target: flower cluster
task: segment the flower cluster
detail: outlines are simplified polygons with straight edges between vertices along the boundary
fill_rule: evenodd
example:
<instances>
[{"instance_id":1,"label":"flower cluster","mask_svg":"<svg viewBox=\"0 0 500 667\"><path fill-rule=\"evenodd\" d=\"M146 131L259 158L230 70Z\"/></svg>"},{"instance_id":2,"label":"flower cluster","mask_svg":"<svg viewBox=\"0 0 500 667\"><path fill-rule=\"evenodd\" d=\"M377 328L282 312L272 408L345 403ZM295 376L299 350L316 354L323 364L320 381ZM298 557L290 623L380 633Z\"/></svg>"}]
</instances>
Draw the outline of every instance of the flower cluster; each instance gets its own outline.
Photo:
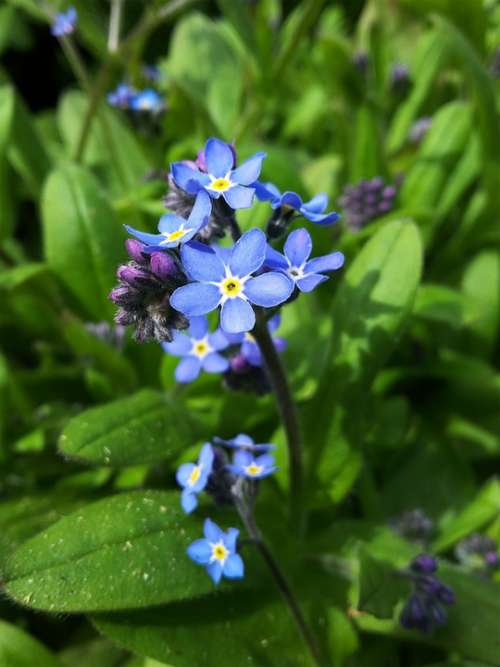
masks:
<instances>
[{"instance_id":1,"label":"flower cluster","mask_svg":"<svg viewBox=\"0 0 500 667\"><path fill-rule=\"evenodd\" d=\"M417 509L407 511L392 519L389 523L392 529L397 533L410 541L425 544L429 541L435 529L434 523L431 518L427 516L423 510L416 508Z\"/></svg>"},{"instance_id":2,"label":"flower cluster","mask_svg":"<svg viewBox=\"0 0 500 667\"><path fill-rule=\"evenodd\" d=\"M500 555L495 541L488 536L477 533L474 533L459 542L455 548L455 556L460 563L471 569L486 575L491 573L500 567Z\"/></svg>"},{"instance_id":3,"label":"flower cluster","mask_svg":"<svg viewBox=\"0 0 500 667\"><path fill-rule=\"evenodd\" d=\"M53 36L60 37L66 36L72 34L75 29L78 16L76 9L73 7L69 7L66 12L57 13L54 18L51 28L51 32Z\"/></svg>"},{"instance_id":4,"label":"flower cluster","mask_svg":"<svg viewBox=\"0 0 500 667\"><path fill-rule=\"evenodd\" d=\"M415 144L420 144L424 138L431 126L432 122L432 118L426 116L418 119L414 122L409 131L408 136L410 143Z\"/></svg>"},{"instance_id":5,"label":"flower cluster","mask_svg":"<svg viewBox=\"0 0 500 667\"><path fill-rule=\"evenodd\" d=\"M109 92L107 96L108 103L114 107L135 112L145 112L154 115L158 115L165 111L166 106L164 100L158 92L151 88L146 88L142 90L138 90L125 83L120 83L115 90Z\"/></svg>"},{"instance_id":6,"label":"flower cluster","mask_svg":"<svg viewBox=\"0 0 500 667\"><path fill-rule=\"evenodd\" d=\"M198 494L205 490L218 502L233 502L236 497L244 503L248 498L255 499L258 480L271 475L276 469L273 456L268 452L275 447L270 443L256 444L247 434L240 434L229 440L214 438L214 445L207 443L203 445L197 463L184 463L177 470L176 479L182 489L181 498L181 506L186 513L192 513L198 506ZM206 567L207 573L217 585L223 576L232 580L244 577L244 562L235 550L239 531L232 527L225 533L213 522L207 518L204 525L204 538L195 541L188 547L187 554L193 561ZM223 448L235 450L231 463Z\"/></svg>"},{"instance_id":7,"label":"flower cluster","mask_svg":"<svg viewBox=\"0 0 500 667\"><path fill-rule=\"evenodd\" d=\"M407 629L416 629L423 633L429 633L435 628L445 625L448 619L446 607L455 603L455 596L453 590L441 582L435 575L438 569L438 564L435 558L427 554L422 554L414 558L407 573L413 584L413 592L405 604L400 616L400 624Z\"/></svg>"},{"instance_id":8,"label":"flower cluster","mask_svg":"<svg viewBox=\"0 0 500 667\"><path fill-rule=\"evenodd\" d=\"M340 200L340 203L346 214L346 220L349 227L354 231L359 231L367 224L375 219L388 213L393 208L395 199L397 192L397 187L395 184L387 185L382 177L376 177L370 180L366 180L354 185L347 186Z\"/></svg>"}]
</instances>

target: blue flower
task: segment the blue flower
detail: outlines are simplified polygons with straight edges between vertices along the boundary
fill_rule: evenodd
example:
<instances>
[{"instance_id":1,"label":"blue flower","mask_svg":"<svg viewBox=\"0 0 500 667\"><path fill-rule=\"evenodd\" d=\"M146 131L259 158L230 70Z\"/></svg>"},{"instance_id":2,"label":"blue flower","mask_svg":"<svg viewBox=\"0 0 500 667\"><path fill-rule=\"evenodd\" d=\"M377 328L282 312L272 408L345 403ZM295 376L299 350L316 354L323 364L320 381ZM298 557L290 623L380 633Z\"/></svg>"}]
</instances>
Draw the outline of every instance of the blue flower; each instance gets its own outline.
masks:
<instances>
[{"instance_id":1,"label":"blue flower","mask_svg":"<svg viewBox=\"0 0 500 667\"><path fill-rule=\"evenodd\" d=\"M154 113L158 113L164 110L165 105L161 96L154 89L146 89L139 92L132 97L129 105L132 110L137 111L145 111Z\"/></svg>"},{"instance_id":2,"label":"blue flower","mask_svg":"<svg viewBox=\"0 0 500 667\"><path fill-rule=\"evenodd\" d=\"M277 470L273 456L269 454L265 454L255 457L250 451L243 449L239 449L234 456L232 464L228 464L227 467L233 474L244 477L254 479L258 479L263 478L272 474Z\"/></svg>"},{"instance_id":3,"label":"blue flower","mask_svg":"<svg viewBox=\"0 0 500 667\"><path fill-rule=\"evenodd\" d=\"M324 212L328 205L328 196L324 193L318 194L305 204L297 193L288 191L282 194L274 184L270 183L265 183L257 182L252 185L256 191L257 198L261 201L270 201L272 209L282 208L294 210L312 222L323 225L328 225L333 223L339 219L339 214L335 212L325 213Z\"/></svg>"},{"instance_id":4,"label":"blue flower","mask_svg":"<svg viewBox=\"0 0 500 667\"><path fill-rule=\"evenodd\" d=\"M224 142L213 137L205 143L204 157L207 173L197 170L181 162L172 163L172 175L176 185L190 194L195 194L201 189L205 189L212 198L218 199L221 195L229 206L234 209L246 208L251 207L255 190L251 186L258 178L265 153L259 152L245 162L239 167L233 170L234 162L234 151Z\"/></svg>"},{"instance_id":5,"label":"blue flower","mask_svg":"<svg viewBox=\"0 0 500 667\"><path fill-rule=\"evenodd\" d=\"M291 278L300 291L309 292L329 278L322 273L338 269L344 264L344 255L340 252L336 252L310 260L308 259L312 250L312 240L306 229L301 228L290 233L284 245L284 255L278 252L269 246L266 255L265 265L271 269L281 271Z\"/></svg>"},{"instance_id":6,"label":"blue flower","mask_svg":"<svg viewBox=\"0 0 500 667\"><path fill-rule=\"evenodd\" d=\"M177 482L183 489L181 496L181 505L186 513L191 513L198 505L197 494L201 492L205 487L213 467L214 455L211 445L207 442L201 449L197 464L189 463L182 464L178 469L176 475Z\"/></svg>"},{"instance_id":7,"label":"blue flower","mask_svg":"<svg viewBox=\"0 0 500 667\"><path fill-rule=\"evenodd\" d=\"M235 449L239 449L251 452L266 452L275 448L275 445L270 443L262 443L256 444L252 438L246 434L241 433L229 440L224 440L218 437L213 438L213 443Z\"/></svg>"},{"instance_id":8,"label":"blue flower","mask_svg":"<svg viewBox=\"0 0 500 667\"><path fill-rule=\"evenodd\" d=\"M264 307L274 307L287 300L293 290L293 282L281 272L269 272L255 277L251 275L262 267L266 252L266 237L260 229L252 229L241 236L232 249L213 249L203 244L192 241L182 247L181 252L183 267L187 275L194 282L176 289L170 300L170 304L189 318L205 314L221 306L221 327L225 333L238 333L252 330L255 323L255 313L250 303Z\"/></svg>"},{"instance_id":9,"label":"blue flower","mask_svg":"<svg viewBox=\"0 0 500 667\"><path fill-rule=\"evenodd\" d=\"M175 369L175 379L181 383L189 383L197 378L201 370L211 373L223 373L229 368L229 361L217 352L228 347L228 342L220 328L210 335L208 331L208 322L206 317L194 317L190 319L190 324L187 335L178 331L173 331L173 342L162 342L163 350L172 355L184 357Z\"/></svg>"},{"instance_id":10,"label":"blue flower","mask_svg":"<svg viewBox=\"0 0 500 667\"><path fill-rule=\"evenodd\" d=\"M142 72L144 77L150 81L154 82L159 80L160 76L160 70L158 66L149 64L144 64L142 68Z\"/></svg>"},{"instance_id":11,"label":"blue flower","mask_svg":"<svg viewBox=\"0 0 500 667\"><path fill-rule=\"evenodd\" d=\"M237 529L231 528L226 532L222 531L214 522L207 518L204 524L204 531L205 539L196 540L187 548L187 554L194 562L206 566L207 573L217 585L223 576L229 579L239 579L244 577L244 562L236 551L236 544L239 534Z\"/></svg>"},{"instance_id":12,"label":"blue flower","mask_svg":"<svg viewBox=\"0 0 500 667\"><path fill-rule=\"evenodd\" d=\"M66 12L62 12L55 15L51 30L52 35L57 37L69 35L74 31L78 15L76 10L74 7L70 7Z\"/></svg>"},{"instance_id":13,"label":"blue flower","mask_svg":"<svg viewBox=\"0 0 500 667\"><path fill-rule=\"evenodd\" d=\"M166 214L161 217L158 226L159 234L152 234L139 231L125 225L127 231L145 244L143 252L151 253L169 248L174 248L192 239L195 235L208 221L211 211L211 201L209 197L205 192L201 191L197 196L195 203L187 220L174 214Z\"/></svg>"},{"instance_id":14,"label":"blue flower","mask_svg":"<svg viewBox=\"0 0 500 667\"><path fill-rule=\"evenodd\" d=\"M255 367L262 367L263 361L260 349L253 335L248 332L236 334L226 334L226 337L231 344L241 344L240 353L249 364ZM268 328L271 333L279 327L281 320L280 314L278 313L268 321ZM282 352L287 346L287 341L280 337L272 337L275 347L278 352Z\"/></svg>"},{"instance_id":15,"label":"blue flower","mask_svg":"<svg viewBox=\"0 0 500 667\"><path fill-rule=\"evenodd\" d=\"M114 91L110 91L107 95L107 99L110 105L119 108L125 109L129 108L132 98L136 95L137 91L131 86L124 83L120 83Z\"/></svg>"}]
</instances>

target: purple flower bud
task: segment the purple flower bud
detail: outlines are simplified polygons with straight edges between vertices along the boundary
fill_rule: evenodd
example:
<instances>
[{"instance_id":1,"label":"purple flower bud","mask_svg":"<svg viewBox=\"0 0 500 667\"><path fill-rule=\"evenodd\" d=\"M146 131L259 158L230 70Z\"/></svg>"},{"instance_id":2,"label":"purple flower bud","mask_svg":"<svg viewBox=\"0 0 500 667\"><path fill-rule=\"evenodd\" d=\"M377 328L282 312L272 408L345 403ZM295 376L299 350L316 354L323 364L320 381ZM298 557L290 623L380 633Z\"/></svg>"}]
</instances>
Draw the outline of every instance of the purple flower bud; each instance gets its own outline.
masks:
<instances>
[{"instance_id":1,"label":"purple flower bud","mask_svg":"<svg viewBox=\"0 0 500 667\"><path fill-rule=\"evenodd\" d=\"M442 587L441 582L436 578L432 576L426 575L416 577L415 581L415 585L418 590L423 593L430 596L437 596Z\"/></svg>"},{"instance_id":2,"label":"purple flower bud","mask_svg":"<svg viewBox=\"0 0 500 667\"><path fill-rule=\"evenodd\" d=\"M404 628L409 629L417 628L421 629L424 624L426 624L426 610L424 605L418 596L412 595L405 604L400 617L400 623Z\"/></svg>"},{"instance_id":3,"label":"purple flower bud","mask_svg":"<svg viewBox=\"0 0 500 667\"><path fill-rule=\"evenodd\" d=\"M495 568L499 567L500 563L500 555L495 551L489 551L485 553L484 558L485 562L488 566L489 567Z\"/></svg>"},{"instance_id":4,"label":"purple flower bud","mask_svg":"<svg viewBox=\"0 0 500 667\"><path fill-rule=\"evenodd\" d=\"M437 562L435 558L427 554L421 554L414 558L410 566L413 571L425 574L431 574L437 571Z\"/></svg>"},{"instance_id":5,"label":"purple flower bud","mask_svg":"<svg viewBox=\"0 0 500 667\"><path fill-rule=\"evenodd\" d=\"M378 205L377 210L380 213L385 213L391 210L392 206L392 204L388 201L383 201Z\"/></svg>"},{"instance_id":6,"label":"purple flower bud","mask_svg":"<svg viewBox=\"0 0 500 667\"><path fill-rule=\"evenodd\" d=\"M447 605L451 605L455 603L455 595L453 590L449 587L443 584L441 584L437 593L437 598L443 603Z\"/></svg>"},{"instance_id":7,"label":"purple flower bud","mask_svg":"<svg viewBox=\"0 0 500 667\"><path fill-rule=\"evenodd\" d=\"M387 186L382 190L382 195L384 198L391 199L396 195L396 188L393 186Z\"/></svg>"},{"instance_id":8,"label":"purple flower bud","mask_svg":"<svg viewBox=\"0 0 500 667\"><path fill-rule=\"evenodd\" d=\"M249 369L250 365L245 357L241 354L238 354L230 358L229 362L232 370L237 373L242 373Z\"/></svg>"},{"instance_id":9,"label":"purple flower bud","mask_svg":"<svg viewBox=\"0 0 500 667\"><path fill-rule=\"evenodd\" d=\"M448 618L448 615L445 609L438 604L436 604L433 600L429 600L427 604L427 610L431 624L438 627L444 626L447 622Z\"/></svg>"},{"instance_id":10,"label":"purple flower bud","mask_svg":"<svg viewBox=\"0 0 500 667\"><path fill-rule=\"evenodd\" d=\"M119 305L126 305L129 303L130 291L127 287L117 287L113 288L109 294L109 299L115 303Z\"/></svg>"},{"instance_id":11,"label":"purple flower bud","mask_svg":"<svg viewBox=\"0 0 500 667\"><path fill-rule=\"evenodd\" d=\"M142 269L128 265L123 265L118 268L117 273L117 277L122 281L134 287L140 285L142 281L146 280L150 280L150 275Z\"/></svg>"},{"instance_id":12,"label":"purple flower bud","mask_svg":"<svg viewBox=\"0 0 500 667\"><path fill-rule=\"evenodd\" d=\"M133 239L127 239L125 242L125 247L128 255L139 264L144 262L144 257L142 253L142 249L144 248L144 244L137 240Z\"/></svg>"},{"instance_id":13,"label":"purple flower bud","mask_svg":"<svg viewBox=\"0 0 500 667\"><path fill-rule=\"evenodd\" d=\"M150 266L153 273L161 279L165 280L178 274L178 270L175 261L171 256L171 255L159 252L155 252L151 254Z\"/></svg>"}]
</instances>

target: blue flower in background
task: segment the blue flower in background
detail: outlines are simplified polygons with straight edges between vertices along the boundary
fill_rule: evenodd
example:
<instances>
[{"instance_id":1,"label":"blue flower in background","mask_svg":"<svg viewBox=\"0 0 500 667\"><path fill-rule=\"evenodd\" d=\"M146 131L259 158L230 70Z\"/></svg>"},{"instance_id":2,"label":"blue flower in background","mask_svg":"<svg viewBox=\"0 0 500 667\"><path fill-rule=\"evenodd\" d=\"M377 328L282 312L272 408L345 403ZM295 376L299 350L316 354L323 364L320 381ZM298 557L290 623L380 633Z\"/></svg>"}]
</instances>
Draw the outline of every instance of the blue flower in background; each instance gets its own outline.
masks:
<instances>
[{"instance_id":1,"label":"blue flower in background","mask_svg":"<svg viewBox=\"0 0 500 667\"><path fill-rule=\"evenodd\" d=\"M218 437L213 438L213 443L235 449L239 449L251 452L266 452L275 448L275 445L270 443L262 443L256 444L252 438L246 434L241 433L229 440L224 440Z\"/></svg>"},{"instance_id":2,"label":"blue flower in background","mask_svg":"<svg viewBox=\"0 0 500 667\"><path fill-rule=\"evenodd\" d=\"M170 299L170 304L189 318L205 314L221 306L221 327L225 333L238 333L252 330L255 323L255 314L251 304L264 307L274 307L287 300L293 290L293 282L281 272L269 272L255 277L251 275L262 267L266 252L266 237L260 229L252 229L241 236L232 249L216 252L206 245L192 241L181 248L181 256L184 270L193 282L176 289Z\"/></svg>"},{"instance_id":3,"label":"blue flower in background","mask_svg":"<svg viewBox=\"0 0 500 667\"><path fill-rule=\"evenodd\" d=\"M215 138L210 138L206 143L203 153L207 174L181 162L172 163L172 175L176 185L190 194L195 194L201 189L205 189L212 198L218 199L221 195L229 206L234 209L246 208L251 207L255 190L252 184L258 179L265 153L259 152L245 162L239 167L233 170L234 162L234 151L224 142Z\"/></svg>"},{"instance_id":4,"label":"blue flower in background","mask_svg":"<svg viewBox=\"0 0 500 667\"><path fill-rule=\"evenodd\" d=\"M226 334L228 341L232 344L241 344L240 353L251 366L258 367L262 367L263 361L260 349L253 335L248 332L236 334ZM271 318L268 323L268 330L272 333L279 327L281 320L279 313ZM280 337L272 337L275 347L278 352L282 352L287 346L287 341Z\"/></svg>"},{"instance_id":5,"label":"blue flower in background","mask_svg":"<svg viewBox=\"0 0 500 667\"><path fill-rule=\"evenodd\" d=\"M205 192L201 191L197 196L195 203L187 220L174 214L166 214L161 217L158 226L159 234L152 234L139 231L129 226L125 225L127 231L145 244L143 251L149 253L159 251L170 248L174 248L192 239L195 235L208 221L211 211L211 201L209 197Z\"/></svg>"},{"instance_id":6,"label":"blue flower in background","mask_svg":"<svg viewBox=\"0 0 500 667\"><path fill-rule=\"evenodd\" d=\"M153 113L159 113L165 109L165 105L163 100L159 93L152 89L146 89L136 93L130 100L129 107L135 111L145 111Z\"/></svg>"},{"instance_id":7,"label":"blue flower in background","mask_svg":"<svg viewBox=\"0 0 500 667\"><path fill-rule=\"evenodd\" d=\"M214 522L207 518L204 524L204 532L205 538L197 540L188 547L187 554L194 562L205 566L208 574L217 585L223 576L229 579L239 579L244 577L244 562L236 551L236 544L239 534L237 529L231 528L226 532L222 531Z\"/></svg>"},{"instance_id":8,"label":"blue flower in background","mask_svg":"<svg viewBox=\"0 0 500 667\"><path fill-rule=\"evenodd\" d=\"M173 342L162 342L163 350L171 355L184 357L175 369L175 379L181 383L190 383L198 377L202 369L209 373L223 373L230 367L227 359L218 353L228 347L228 341L220 329L209 335L208 330L208 321L206 317L194 317L190 319L190 324L187 335L178 331L173 331Z\"/></svg>"},{"instance_id":9,"label":"blue flower in background","mask_svg":"<svg viewBox=\"0 0 500 667\"><path fill-rule=\"evenodd\" d=\"M177 482L183 489L181 496L181 505L186 513L190 513L196 508L198 503L197 496L206 486L213 467L214 455L211 444L207 443L202 447L197 464L191 463L182 464L178 469L176 475Z\"/></svg>"},{"instance_id":10,"label":"blue flower in background","mask_svg":"<svg viewBox=\"0 0 500 667\"><path fill-rule=\"evenodd\" d=\"M142 72L144 77L150 81L155 82L159 80L160 76L160 70L158 66L149 64L144 64L142 68Z\"/></svg>"},{"instance_id":11,"label":"blue flower in background","mask_svg":"<svg viewBox=\"0 0 500 667\"><path fill-rule=\"evenodd\" d=\"M288 191L282 194L274 184L257 182L252 185L255 189L257 198L261 201L270 201L272 209L282 208L294 210L301 215L316 224L327 225L331 224L338 220L340 216L337 212L325 213L324 212L328 205L328 196L324 193L318 194L308 202L304 203L302 199L297 193Z\"/></svg>"},{"instance_id":12,"label":"blue flower in background","mask_svg":"<svg viewBox=\"0 0 500 667\"><path fill-rule=\"evenodd\" d=\"M76 10L74 7L70 7L66 12L62 12L55 15L51 30L52 35L58 37L72 34L75 28L78 15Z\"/></svg>"},{"instance_id":13,"label":"blue flower in background","mask_svg":"<svg viewBox=\"0 0 500 667\"><path fill-rule=\"evenodd\" d=\"M129 108L131 100L137 93L136 89L129 85L124 83L120 83L114 91L110 91L107 95L107 99L109 104L114 107L125 109Z\"/></svg>"},{"instance_id":14,"label":"blue flower in background","mask_svg":"<svg viewBox=\"0 0 500 667\"><path fill-rule=\"evenodd\" d=\"M257 457L247 450L241 449L235 452L232 464L228 464L227 467L233 474L252 479L258 479L266 477L272 474L277 470L273 456L269 454L263 454Z\"/></svg>"},{"instance_id":15,"label":"blue flower in background","mask_svg":"<svg viewBox=\"0 0 500 667\"><path fill-rule=\"evenodd\" d=\"M340 252L336 252L310 260L308 259L312 250L312 240L306 229L301 228L290 233L284 245L284 255L269 246L266 255L265 266L275 270L281 271L291 278L300 291L309 292L329 278L322 273L339 269L344 264L344 255Z\"/></svg>"}]
</instances>

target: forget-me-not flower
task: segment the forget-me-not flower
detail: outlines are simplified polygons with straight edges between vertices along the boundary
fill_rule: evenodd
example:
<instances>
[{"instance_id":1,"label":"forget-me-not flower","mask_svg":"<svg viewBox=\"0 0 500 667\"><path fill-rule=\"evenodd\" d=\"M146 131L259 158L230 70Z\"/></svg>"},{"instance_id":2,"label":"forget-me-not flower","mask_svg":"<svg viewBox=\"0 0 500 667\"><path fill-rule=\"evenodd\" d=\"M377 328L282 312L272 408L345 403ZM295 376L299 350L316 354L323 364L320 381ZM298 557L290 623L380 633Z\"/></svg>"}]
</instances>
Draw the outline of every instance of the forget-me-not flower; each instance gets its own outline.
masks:
<instances>
[{"instance_id":1,"label":"forget-me-not flower","mask_svg":"<svg viewBox=\"0 0 500 667\"><path fill-rule=\"evenodd\" d=\"M51 30L52 35L58 37L64 36L72 34L75 28L78 15L76 9L73 7L69 7L66 12L60 12L55 15Z\"/></svg>"},{"instance_id":2,"label":"forget-me-not flower","mask_svg":"<svg viewBox=\"0 0 500 667\"><path fill-rule=\"evenodd\" d=\"M263 360L260 348L257 343L254 336L249 332L235 334L226 334L228 341L232 344L241 344L240 353L251 366L258 367L262 367ZM275 331L280 325L281 318L279 312L268 321L268 328L271 333ZM275 347L278 352L282 352L287 347L287 341L281 337L273 336L272 339Z\"/></svg>"},{"instance_id":3,"label":"forget-me-not flower","mask_svg":"<svg viewBox=\"0 0 500 667\"><path fill-rule=\"evenodd\" d=\"M252 185L258 178L265 153L259 152L243 163L240 167L233 169L234 163L234 151L224 142L215 138L210 138L206 143L204 150L204 158L207 174L182 162L173 163L171 168L173 178L177 186L193 195L203 188L212 198L217 199L222 196L228 205L234 209L246 208L251 207L255 190Z\"/></svg>"},{"instance_id":4,"label":"forget-me-not flower","mask_svg":"<svg viewBox=\"0 0 500 667\"><path fill-rule=\"evenodd\" d=\"M335 212L325 213L324 212L328 205L328 197L325 193L321 193L312 198L309 202L304 203L302 199L297 193L289 191L281 193L277 187L271 183L265 183L257 182L252 185L256 191L257 198L261 201L269 201L273 209L283 208L294 210L301 215L314 223L322 225L328 225L333 223L339 219L339 214Z\"/></svg>"},{"instance_id":5,"label":"forget-me-not flower","mask_svg":"<svg viewBox=\"0 0 500 667\"><path fill-rule=\"evenodd\" d=\"M210 444L206 443L201 449L197 464L191 463L182 464L178 469L176 475L177 482L183 489L181 496L181 506L186 513L190 513L196 508L198 503L197 496L205 487L212 470L214 458L213 450Z\"/></svg>"},{"instance_id":6,"label":"forget-me-not flower","mask_svg":"<svg viewBox=\"0 0 500 667\"><path fill-rule=\"evenodd\" d=\"M269 454L265 454L255 457L253 453L244 449L239 449L234 456L232 464L228 464L227 467L233 474L252 479L258 479L263 478L272 474L277 470L273 456Z\"/></svg>"},{"instance_id":7,"label":"forget-me-not flower","mask_svg":"<svg viewBox=\"0 0 500 667\"><path fill-rule=\"evenodd\" d=\"M244 562L236 551L236 544L239 534L237 529L231 528L226 532L222 531L214 522L207 518L204 524L204 532L205 538L197 540L188 546L187 555L195 562L206 567L206 571L216 585L223 576L229 579L238 579L244 577Z\"/></svg>"},{"instance_id":8,"label":"forget-me-not flower","mask_svg":"<svg viewBox=\"0 0 500 667\"><path fill-rule=\"evenodd\" d=\"M228 342L220 328L209 335L208 330L208 321L206 317L194 317L190 319L190 324L187 335L178 331L173 331L173 342L162 342L163 350L172 355L183 357L175 371L175 379L181 383L189 383L196 379L202 369L209 373L223 373L229 368L229 361L218 352L228 347Z\"/></svg>"},{"instance_id":9,"label":"forget-me-not flower","mask_svg":"<svg viewBox=\"0 0 500 667\"><path fill-rule=\"evenodd\" d=\"M115 90L111 91L107 94L107 98L108 102L111 106L123 109L129 108L131 100L137 93L136 89L126 83L122 83L117 86Z\"/></svg>"},{"instance_id":10,"label":"forget-me-not flower","mask_svg":"<svg viewBox=\"0 0 500 667\"><path fill-rule=\"evenodd\" d=\"M284 245L284 255L269 246L267 251L265 265L271 269L281 271L291 278L299 290L303 292L310 292L321 283L329 279L323 273L339 269L344 264L344 255L339 251L309 260L312 249L312 240L306 229L300 228L290 233Z\"/></svg>"},{"instance_id":11,"label":"forget-me-not flower","mask_svg":"<svg viewBox=\"0 0 500 667\"><path fill-rule=\"evenodd\" d=\"M232 248L226 252L216 252L211 248L201 243L191 242L182 247L181 256L184 270L193 283L177 288L171 297L170 304L189 318L205 314L221 306L221 327L225 333L238 333L252 330L255 323L255 314L251 304L264 307L274 307L287 300L293 290L293 282L282 271L272 271L255 277L251 275L262 267L266 253L266 237L260 229L252 229L241 236Z\"/></svg>"},{"instance_id":12,"label":"forget-me-not flower","mask_svg":"<svg viewBox=\"0 0 500 667\"><path fill-rule=\"evenodd\" d=\"M213 437L213 442L216 444L225 446L234 449L238 449L253 452L266 452L275 448L275 445L270 443L262 443L256 444L252 438L246 434L240 433L231 439L227 440L217 437Z\"/></svg>"},{"instance_id":13,"label":"forget-me-not flower","mask_svg":"<svg viewBox=\"0 0 500 667\"><path fill-rule=\"evenodd\" d=\"M131 99L129 105L132 110L137 111L145 111L155 113L159 113L165 109L164 101L159 93L152 89L146 89L136 93Z\"/></svg>"},{"instance_id":14,"label":"forget-me-not flower","mask_svg":"<svg viewBox=\"0 0 500 667\"><path fill-rule=\"evenodd\" d=\"M154 252L176 247L192 239L195 235L208 221L211 211L211 201L209 197L205 192L201 191L197 196L195 203L187 220L174 214L166 214L161 217L158 226L159 234L152 234L139 231L129 226L125 226L127 231L145 244L143 252Z\"/></svg>"}]
</instances>

